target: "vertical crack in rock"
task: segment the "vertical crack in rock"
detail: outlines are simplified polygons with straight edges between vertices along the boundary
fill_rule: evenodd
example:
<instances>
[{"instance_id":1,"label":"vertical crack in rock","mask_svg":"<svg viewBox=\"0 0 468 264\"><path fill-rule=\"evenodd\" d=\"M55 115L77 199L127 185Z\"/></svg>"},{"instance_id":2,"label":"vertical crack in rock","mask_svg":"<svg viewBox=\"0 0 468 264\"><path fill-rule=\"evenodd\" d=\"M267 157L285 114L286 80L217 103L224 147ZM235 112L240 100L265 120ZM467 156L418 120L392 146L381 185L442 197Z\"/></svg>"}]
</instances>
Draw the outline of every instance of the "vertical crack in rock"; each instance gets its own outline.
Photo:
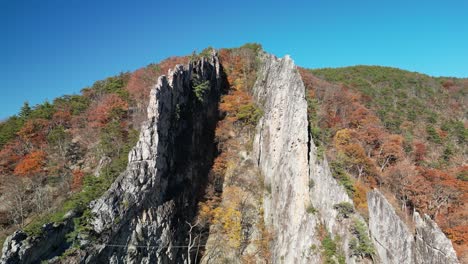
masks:
<instances>
[{"instance_id":1,"label":"vertical crack in rock","mask_svg":"<svg viewBox=\"0 0 468 264\"><path fill-rule=\"evenodd\" d=\"M92 222L94 232L99 236L97 247L90 241L87 262L99 262L109 260L115 263L173 263L183 261L186 257L183 250L177 247L186 243L186 220L190 221L194 216L199 194L203 191L215 152L214 140L214 132L218 116L217 109L223 81L220 76L220 67L217 57L213 56L209 61L204 58L187 66L179 65L165 77L161 76L156 86L151 92L148 110L148 122L143 125L138 143L129 154L129 164L127 170L114 183L107 193L92 205L92 213L96 216ZM193 87L209 81L209 91L200 98L194 95ZM128 247L111 247L106 244L128 245Z\"/></svg>"}]
</instances>

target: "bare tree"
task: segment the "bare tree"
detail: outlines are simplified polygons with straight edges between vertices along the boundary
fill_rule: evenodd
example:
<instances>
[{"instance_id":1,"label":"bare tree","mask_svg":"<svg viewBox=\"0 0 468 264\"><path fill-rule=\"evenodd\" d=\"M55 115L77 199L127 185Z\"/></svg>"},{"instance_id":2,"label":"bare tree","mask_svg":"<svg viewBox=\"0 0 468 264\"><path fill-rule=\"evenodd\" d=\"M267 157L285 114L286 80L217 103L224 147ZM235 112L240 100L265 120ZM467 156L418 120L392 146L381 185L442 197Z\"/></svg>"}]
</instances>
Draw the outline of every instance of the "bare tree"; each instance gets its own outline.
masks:
<instances>
[{"instance_id":1,"label":"bare tree","mask_svg":"<svg viewBox=\"0 0 468 264\"><path fill-rule=\"evenodd\" d=\"M31 204L36 212L42 212L46 211L50 208L51 202L51 196L47 186L42 186L41 181L39 180L33 180L31 184L29 189L32 191Z\"/></svg>"},{"instance_id":2,"label":"bare tree","mask_svg":"<svg viewBox=\"0 0 468 264\"><path fill-rule=\"evenodd\" d=\"M186 222L189 227L188 236L189 234L187 249L187 258L188 264L191 264L191 252L193 248L195 245L196 241L198 241L197 253L195 258L195 262L198 256L198 252L200 241L200 234L197 234L194 238L193 236L194 228L196 228L200 223L199 219L195 224L192 225L192 224L186 221Z\"/></svg>"},{"instance_id":3,"label":"bare tree","mask_svg":"<svg viewBox=\"0 0 468 264\"><path fill-rule=\"evenodd\" d=\"M28 194L29 179L21 178L14 176L10 175L3 178L4 182L3 183L1 192L3 193L3 198L11 219L17 226L24 227L26 218L31 209L31 200Z\"/></svg>"}]
</instances>

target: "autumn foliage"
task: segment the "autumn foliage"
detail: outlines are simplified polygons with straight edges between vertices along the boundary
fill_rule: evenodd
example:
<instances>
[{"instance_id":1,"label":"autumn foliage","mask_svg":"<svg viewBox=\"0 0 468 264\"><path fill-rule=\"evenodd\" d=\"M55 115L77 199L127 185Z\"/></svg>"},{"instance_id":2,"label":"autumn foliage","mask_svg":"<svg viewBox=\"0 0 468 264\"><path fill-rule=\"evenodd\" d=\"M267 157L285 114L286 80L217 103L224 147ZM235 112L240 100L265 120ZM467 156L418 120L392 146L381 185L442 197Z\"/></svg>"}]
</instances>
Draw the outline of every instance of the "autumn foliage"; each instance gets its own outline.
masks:
<instances>
[{"instance_id":1,"label":"autumn foliage","mask_svg":"<svg viewBox=\"0 0 468 264\"><path fill-rule=\"evenodd\" d=\"M87 117L90 127L104 127L108 123L113 120L118 119L121 114L128 110L128 104L116 94L108 94L103 97L103 99L99 101L92 105L88 111Z\"/></svg>"},{"instance_id":2,"label":"autumn foliage","mask_svg":"<svg viewBox=\"0 0 468 264\"><path fill-rule=\"evenodd\" d=\"M314 100L319 103L314 112L322 134L320 138L328 149L327 153L330 159L343 165L355 181L353 199L358 210L365 215L365 194L370 187L379 186L391 191L399 200L403 208L409 208L408 213L415 209L431 216L454 242L459 254L463 254L468 236L466 230L468 219L467 209L468 197L467 181L463 180L460 167L461 162L453 157L455 151L449 140L464 141L464 127L455 121L446 121L440 129L429 125L427 129L420 119L412 119L412 107L408 108L408 120L400 121L398 117L386 112L386 105L374 105L370 96L361 92L368 83L357 82L353 83L344 78L337 82L329 82L314 75L309 70L299 69L308 92L309 100ZM450 79L440 85L451 93L456 93L460 90L452 88L459 86ZM435 113L429 113L428 122L435 122ZM380 89L375 87L364 91L369 94L375 93L372 89ZM438 146L442 141L447 141L447 147ZM326 77L333 79L339 74L334 73ZM396 100L409 100L403 96L402 99L393 99L396 106ZM389 99L385 97L387 101L378 102L382 104L386 104ZM438 159L438 163L428 163ZM455 96L451 102L456 104ZM328 72L324 70L318 73Z\"/></svg>"},{"instance_id":3,"label":"autumn foliage","mask_svg":"<svg viewBox=\"0 0 468 264\"><path fill-rule=\"evenodd\" d=\"M219 106L221 118L218 122L215 133L219 154L215 159L210 174L210 179L205 198L199 205L198 217L201 221L210 225L210 230L223 243L211 246L209 252L205 252L206 256L217 253L222 258L229 252L238 254L244 250L250 238L249 229L248 210L252 210L250 202L246 202L250 196L259 195L259 179L249 177L247 173L239 173L239 152L248 151L251 132L261 114L260 110L255 105L249 89L252 87L255 76L255 52L247 48L220 50L219 54L229 85L221 99ZM268 262L270 258L269 249L271 236L262 221L259 221L257 228L261 231L260 238L252 242L258 246L258 252L244 255L242 260L246 263L258 263L258 258ZM253 194L248 189L257 190Z\"/></svg>"},{"instance_id":4,"label":"autumn foliage","mask_svg":"<svg viewBox=\"0 0 468 264\"><path fill-rule=\"evenodd\" d=\"M14 173L19 176L34 176L32 175L38 174L42 172L44 168L46 156L46 152L39 150L30 153L25 156L16 166L14 170Z\"/></svg>"},{"instance_id":5,"label":"autumn foliage","mask_svg":"<svg viewBox=\"0 0 468 264\"><path fill-rule=\"evenodd\" d=\"M83 184L83 179L85 175L85 174L83 171L79 170L74 170L72 173L72 184L71 186L72 190L80 190Z\"/></svg>"}]
</instances>

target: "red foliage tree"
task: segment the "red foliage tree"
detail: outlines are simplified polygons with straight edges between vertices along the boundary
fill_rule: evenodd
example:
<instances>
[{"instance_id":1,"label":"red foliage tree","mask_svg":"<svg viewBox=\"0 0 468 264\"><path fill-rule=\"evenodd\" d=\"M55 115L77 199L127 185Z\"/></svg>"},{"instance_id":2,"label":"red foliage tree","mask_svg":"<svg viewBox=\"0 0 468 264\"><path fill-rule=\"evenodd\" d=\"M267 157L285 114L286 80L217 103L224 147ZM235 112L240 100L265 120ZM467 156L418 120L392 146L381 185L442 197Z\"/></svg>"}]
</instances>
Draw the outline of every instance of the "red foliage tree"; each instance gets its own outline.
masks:
<instances>
[{"instance_id":1,"label":"red foliage tree","mask_svg":"<svg viewBox=\"0 0 468 264\"><path fill-rule=\"evenodd\" d=\"M25 154L24 149L18 140L15 140L6 145L1 149L0 154L0 174L4 174L4 175L12 173L18 162Z\"/></svg>"},{"instance_id":2,"label":"red foliage tree","mask_svg":"<svg viewBox=\"0 0 468 264\"><path fill-rule=\"evenodd\" d=\"M72 116L72 115L69 109L62 109L64 110L59 110L53 114L52 121L52 123L56 126L61 125L66 128L68 128L71 126Z\"/></svg>"},{"instance_id":3,"label":"red foliage tree","mask_svg":"<svg viewBox=\"0 0 468 264\"><path fill-rule=\"evenodd\" d=\"M379 153L379 157L378 162L379 160L380 170L382 171L388 166L396 162L401 159L404 155L403 146L402 148L403 141L403 137L399 135L389 135L384 141L380 149Z\"/></svg>"},{"instance_id":4,"label":"red foliage tree","mask_svg":"<svg viewBox=\"0 0 468 264\"><path fill-rule=\"evenodd\" d=\"M137 109L144 110L146 103L147 105L149 95L151 88L155 83L161 71L160 71L158 67L148 67L142 68L137 70L131 75L126 87L126 89L129 93L132 99L135 101Z\"/></svg>"},{"instance_id":5,"label":"red foliage tree","mask_svg":"<svg viewBox=\"0 0 468 264\"><path fill-rule=\"evenodd\" d=\"M414 160L416 164L419 164L425 160L426 152L427 151L426 146L423 142L419 141L418 141L414 143Z\"/></svg>"},{"instance_id":6,"label":"red foliage tree","mask_svg":"<svg viewBox=\"0 0 468 264\"><path fill-rule=\"evenodd\" d=\"M81 189L83 184L84 172L80 170L74 170L72 173L72 182L71 189L74 191L80 190Z\"/></svg>"},{"instance_id":7,"label":"red foliage tree","mask_svg":"<svg viewBox=\"0 0 468 264\"><path fill-rule=\"evenodd\" d=\"M188 56L175 56L166 59L162 61L158 64L159 68L159 72L164 75L165 73L166 75L169 69L173 69L176 65L180 64L184 65L188 63L190 59Z\"/></svg>"},{"instance_id":8,"label":"red foliage tree","mask_svg":"<svg viewBox=\"0 0 468 264\"><path fill-rule=\"evenodd\" d=\"M115 118L117 118L128 110L128 104L116 94L106 94L101 100L96 102L88 109L87 114L87 119L91 127L103 127L108 123Z\"/></svg>"},{"instance_id":9,"label":"red foliage tree","mask_svg":"<svg viewBox=\"0 0 468 264\"><path fill-rule=\"evenodd\" d=\"M50 121L43 119L31 119L26 122L17 134L27 149L30 150L34 148L40 148L44 147L47 143L46 139L48 131L50 127Z\"/></svg>"}]
</instances>

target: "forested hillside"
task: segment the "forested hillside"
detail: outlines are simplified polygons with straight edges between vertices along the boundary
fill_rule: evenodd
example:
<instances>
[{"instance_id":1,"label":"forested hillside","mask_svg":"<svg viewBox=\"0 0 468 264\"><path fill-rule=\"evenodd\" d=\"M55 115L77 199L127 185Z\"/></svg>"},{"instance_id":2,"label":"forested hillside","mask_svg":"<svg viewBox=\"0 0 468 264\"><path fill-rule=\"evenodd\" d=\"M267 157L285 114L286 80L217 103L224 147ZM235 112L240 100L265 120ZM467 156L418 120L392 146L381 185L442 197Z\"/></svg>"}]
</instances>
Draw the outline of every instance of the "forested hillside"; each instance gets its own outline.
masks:
<instances>
[{"instance_id":1,"label":"forested hillside","mask_svg":"<svg viewBox=\"0 0 468 264\"><path fill-rule=\"evenodd\" d=\"M409 217L414 209L428 214L435 220L452 241L459 255L467 254L468 230L468 168L466 164L468 131L466 127L468 80L452 78L435 78L420 74L387 67L369 66L352 67L332 69L300 70L308 92L310 130L318 146L329 157L335 177L346 187L363 216L367 213L366 193L369 189L377 186L386 191L389 197L395 197L394 207L401 208L401 214Z\"/></svg>"}]
</instances>

